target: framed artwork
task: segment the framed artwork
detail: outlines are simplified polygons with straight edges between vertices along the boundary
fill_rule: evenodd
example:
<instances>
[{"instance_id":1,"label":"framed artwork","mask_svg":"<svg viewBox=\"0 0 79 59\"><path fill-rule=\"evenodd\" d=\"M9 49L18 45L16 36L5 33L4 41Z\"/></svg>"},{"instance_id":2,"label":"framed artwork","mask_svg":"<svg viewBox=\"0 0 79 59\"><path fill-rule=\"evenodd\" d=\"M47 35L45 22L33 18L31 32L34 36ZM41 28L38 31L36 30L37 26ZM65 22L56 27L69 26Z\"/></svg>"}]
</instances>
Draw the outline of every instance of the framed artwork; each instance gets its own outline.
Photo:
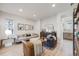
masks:
<instances>
[{"instance_id":1,"label":"framed artwork","mask_svg":"<svg viewBox=\"0 0 79 59\"><path fill-rule=\"evenodd\" d=\"M32 25L24 24L20 24L19 22L18 26L18 30L26 30L24 31L29 30L33 30L33 26Z\"/></svg>"},{"instance_id":2,"label":"framed artwork","mask_svg":"<svg viewBox=\"0 0 79 59\"><path fill-rule=\"evenodd\" d=\"M47 32L54 31L54 27L53 24L47 24L43 27L45 27L45 29Z\"/></svg>"},{"instance_id":3,"label":"framed artwork","mask_svg":"<svg viewBox=\"0 0 79 59\"><path fill-rule=\"evenodd\" d=\"M18 26L18 30L24 30L24 24L20 24L19 22Z\"/></svg>"},{"instance_id":4,"label":"framed artwork","mask_svg":"<svg viewBox=\"0 0 79 59\"><path fill-rule=\"evenodd\" d=\"M25 30L33 30L33 26L31 25L25 24Z\"/></svg>"},{"instance_id":5,"label":"framed artwork","mask_svg":"<svg viewBox=\"0 0 79 59\"><path fill-rule=\"evenodd\" d=\"M29 25L27 24L25 24L25 30L29 30Z\"/></svg>"},{"instance_id":6,"label":"framed artwork","mask_svg":"<svg viewBox=\"0 0 79 59\"><path fill-rule=\"evenodd\" d=\"M29 29L32 30L33 30L33 26L31 25L29 25Z\"/></svg>"}]
</instances>

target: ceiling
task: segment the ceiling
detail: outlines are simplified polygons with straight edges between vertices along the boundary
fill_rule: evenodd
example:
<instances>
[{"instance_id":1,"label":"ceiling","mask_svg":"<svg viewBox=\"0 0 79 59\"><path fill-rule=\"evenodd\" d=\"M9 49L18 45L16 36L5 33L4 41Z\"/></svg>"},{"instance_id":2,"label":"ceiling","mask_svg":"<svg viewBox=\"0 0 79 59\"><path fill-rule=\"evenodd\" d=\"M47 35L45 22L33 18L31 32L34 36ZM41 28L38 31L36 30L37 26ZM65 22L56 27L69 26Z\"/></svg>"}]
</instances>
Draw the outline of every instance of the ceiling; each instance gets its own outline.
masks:
<instances>
[{"instance_id":1,"label":"ceiling","mask_svg":"<svg viewBox=\"0 0 79 59\"><path fill-rule=\"evenodd\" d=\"M0 11L2 11L16 15L23 17L27 19L35 20L39 19L43 19L51 17L57 14L58 13L63 12L64 10L64 12L70 8L71 8L70 4L68 3L60 3L54 4L57 6L53 7L52 8L52 3L0 3ZM21 10L23 12L19 12L19 9L23 9L23 11ZM36 14L35 15L35 16L32 15Z\"/></svg>"}]
</instances>

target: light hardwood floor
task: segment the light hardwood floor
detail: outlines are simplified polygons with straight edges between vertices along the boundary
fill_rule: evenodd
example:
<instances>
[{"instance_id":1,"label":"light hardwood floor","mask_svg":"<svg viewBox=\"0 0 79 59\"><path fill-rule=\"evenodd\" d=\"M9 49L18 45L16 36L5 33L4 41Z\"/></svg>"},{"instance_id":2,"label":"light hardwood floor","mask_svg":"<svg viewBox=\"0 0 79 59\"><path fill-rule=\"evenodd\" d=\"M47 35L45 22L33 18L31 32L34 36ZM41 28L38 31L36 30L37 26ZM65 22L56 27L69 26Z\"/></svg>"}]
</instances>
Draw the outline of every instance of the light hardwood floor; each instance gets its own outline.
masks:
<instances>
[{"instance_id":1,"label":"light hardwood floor","mask_svg":"<svg viewBox=\"0 0 79 59\"><path fill-rule=\"evenodd\" d=\"M15 45L11 46L13 47L4 48L0 49L0 56L23 56L23 45L21 44L17 44ZM62 56L63 54L62 50L60 50L58 46L54 49L43 48L44 50L42 56Z\"/></svg>"},{"instance_id":2,"label":"light hardwood floor","mask_svg":"<svg viewBox=\"0 0 79 59\"><path fill-rule=\"evenodd\" d=\"M65 56L73 56L73 41L71 40L66 39L64 40L63 41L63 51Z\"/></svg>"}]
</instances>

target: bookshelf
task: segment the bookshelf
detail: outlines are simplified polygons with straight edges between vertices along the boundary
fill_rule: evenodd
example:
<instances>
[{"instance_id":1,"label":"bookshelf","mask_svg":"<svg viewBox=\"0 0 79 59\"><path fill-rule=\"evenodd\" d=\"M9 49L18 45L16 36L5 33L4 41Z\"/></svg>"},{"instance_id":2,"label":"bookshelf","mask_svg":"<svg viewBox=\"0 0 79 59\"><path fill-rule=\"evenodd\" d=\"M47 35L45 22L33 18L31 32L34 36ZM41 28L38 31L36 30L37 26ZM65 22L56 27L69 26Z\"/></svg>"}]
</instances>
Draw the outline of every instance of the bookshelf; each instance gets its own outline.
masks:
<instances>
[{"instance_id":1,"label":"bookshelf","mask_svg":"<svg viewBox=\"0 0 79 59\"><path fill-rule=\"evenodd\" d=\"M74 8L73 17L73 55L75 56L79 56L79 5L78 3L76 8Z\"/></svg>"}]
</instances>

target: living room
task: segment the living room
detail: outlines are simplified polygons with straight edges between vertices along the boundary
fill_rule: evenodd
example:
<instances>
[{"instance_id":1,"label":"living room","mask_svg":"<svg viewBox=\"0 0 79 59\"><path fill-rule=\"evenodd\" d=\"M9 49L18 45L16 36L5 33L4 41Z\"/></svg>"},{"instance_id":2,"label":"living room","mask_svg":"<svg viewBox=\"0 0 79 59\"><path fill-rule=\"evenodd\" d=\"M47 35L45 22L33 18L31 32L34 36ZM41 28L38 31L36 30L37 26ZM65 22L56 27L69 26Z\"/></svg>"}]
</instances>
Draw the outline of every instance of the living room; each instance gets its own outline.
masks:
<instances>
[{"instance_id":1,"label":"living room","mask_svg":"<svg viewBox=\"0 0 79 59\"><path fill-rule=\"evenodd\" d=\"M29 55L34 56L59 56L64 55L62 56L66 55L71 56L73 55L73 43L72 38L73 32L72 28L73 29L72 25L73 19L72 21L73 17L73 8L72 4L68 3L60 3L56 4L52 3L39 3L37 4L33 3L35 4L29 3L30 4L25 3L21 4L22 3L17 4L19 3L14 3L10 4L12 3L5 4L7 3L3 3L1 4L0 2L0 48L1 46L0 51L0 55L3 56L31 56ZM71 33L71 35L70 40L66 40L66 42L63 37L63 32L64 32L68 33L66 35L69 33ZM25 45L33 45L31 46L32 50L27 50L25 47ZM50 39L52 39L50 43L47 42L47 38L48 40L50 36ZM67 23L67 28L65 27L63 26L63 22L65 26ZM48 32L53 32L53 34L52 34ZM28 44L25 42L26 40L28 43ZM27 51L31 51L32 52L27 52ZM66 20L68 21L64 21L64 19ZM64 27L65 28L65 32L64 29ZM52 42L53 40L53 44ZM33 46L34 44L34 48ZM48 35L49 34L51 35ZM54 36L51 36L52 35ZM30 41L32 42L29 42ZM67 44L68 43L70 44ZM69 47L71 48L68 48ZM71 52L68 52L69 51Z\"/></svg>"}]
</instances>

